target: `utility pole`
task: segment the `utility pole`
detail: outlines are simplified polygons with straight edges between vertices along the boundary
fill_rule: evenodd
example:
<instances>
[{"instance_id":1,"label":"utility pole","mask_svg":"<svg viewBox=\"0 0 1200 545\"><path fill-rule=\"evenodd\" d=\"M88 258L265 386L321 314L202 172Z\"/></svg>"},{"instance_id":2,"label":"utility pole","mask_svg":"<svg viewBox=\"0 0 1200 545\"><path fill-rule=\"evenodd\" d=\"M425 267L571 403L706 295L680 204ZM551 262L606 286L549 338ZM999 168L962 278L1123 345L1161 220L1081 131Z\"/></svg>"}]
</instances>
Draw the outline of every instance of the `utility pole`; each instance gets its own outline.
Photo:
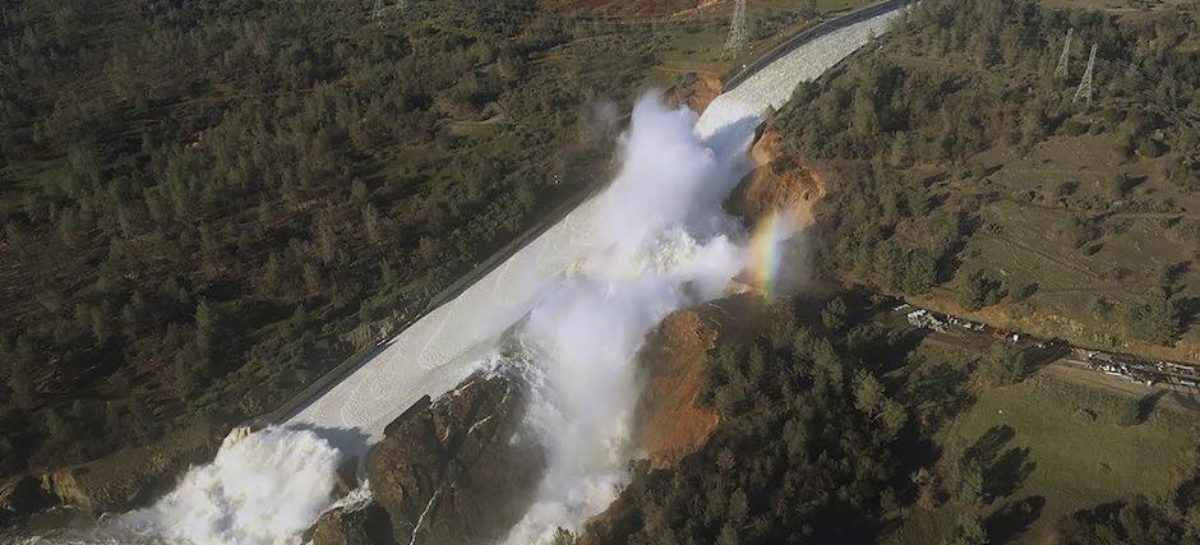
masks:
<instances>
[{"instance_id":1,"label":"utility pole","mask_svg":"<svg viewBox=\"0 0 1200 545\"><path fill-rule=\"evenodd\" d=\"M1065 79L1068 74L1068 67L1069 55L1073 34L1073 28L1070 28L1067 34L1059 61L1054 74L1055 79Z\"/></svg>"},{"instance_id":2,"label":"utility pole","mask_svg":"<svg viewBox=\"0 0 1200 545\"><path fill-rule=\"evenodd\" d=\"M747 47L749 39L748 32L748 26L746 12L746 0L735 0L735 7L729 35L724 47L723 56L729 58L735 57L739 54Z\"/></svg>"},{"instance_id":3,"label":"utility pole","mask_svg":"<svg viewBox=\"0 0 1200 545\"><path fill-rule=\"evenodd\" d=\"M1087 68L1073 98L1072 103L1076 102L1081 96L1085 99L1087 106L1091 105L1093 93L1093 77L1094 65L1098 46L1093 44L1090 54Z\"/></svg>"}]
</instances>

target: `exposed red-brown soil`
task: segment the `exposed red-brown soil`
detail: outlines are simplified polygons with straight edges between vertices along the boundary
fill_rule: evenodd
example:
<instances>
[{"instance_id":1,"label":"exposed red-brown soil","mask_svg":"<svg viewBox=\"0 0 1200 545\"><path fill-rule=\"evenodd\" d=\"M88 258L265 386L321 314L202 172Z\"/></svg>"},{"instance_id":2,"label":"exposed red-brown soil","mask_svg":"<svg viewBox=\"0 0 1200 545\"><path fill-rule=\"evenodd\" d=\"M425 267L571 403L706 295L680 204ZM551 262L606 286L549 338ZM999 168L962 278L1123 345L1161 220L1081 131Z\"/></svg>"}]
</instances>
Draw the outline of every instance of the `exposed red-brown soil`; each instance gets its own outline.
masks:
<instances>
[{"instance_id":1,"label":"exposed red-brown soil","mask_svg":"<svg viewBox=\"0 0 1200 545\"><path fill-rule=\"evenodd\" d=\"M714 409L699 404L709 352L716 346L719 338L742 338L758 329L763 305L762 299L754 294L746 293L731 296L696 308L678 311L668 316L648 340L643 357L643 389L637 412L636 444L645 452L652 468L658 469L672 466L679 460L703 447L720 422Z\"/></svg>"},{"instance_id":2,"label":"exposed red-brown soil","mask_svg":"<svg viewBox=\"0 0 1200 545\"><path fill-rule=\"evenodd\" d=\"M703 382L703 371L708 352L716 345L717 331L713 325L705 323L696 311L684 310L668 315L651 341L646 360L644 386L639 404L639 424L635 440L647 452L652 468L670 467L678 460L702 446L719 422L718 416L711 408L697 406Z\"/></svg>"},{"instance_id":3,"label":"exposed red-brown soil","mask_svg":"<svg viewBox=\"0 0 1200 545\"><path fill-rule=\"evenodd\" d=\"M668 316L650 337L643 358L645 387L638 408L638 427L634 437L646 451L653 469L669 468L686 456L703 448L718 426L720 417L711 408L697 405L709 353L722 337L727 342L736 339L745 339L760 332L764 322L764 300L757 295L744 292L691 309L678 311ZM605 511L591 518L576 543L580 545L594 545L613 543L612 536L625 534L620 526L629 522L632 505L622 496Z\"/></svg>"},{"instance_id":4,"label":"exposed red-brown soil","mask_svg":"<svg viewBox=\"0 0 1200 545\"><path fill-rule=\"evenodd\" d=\"M750 154L755 168L739 185L731 198L730 205L732 211L745 219L749 225L755 225L771 212L780 211L786 212L795 231L813 224L812 206L826 193L826 181L819 171L798 158L786 153L782 148L780 135L776 131L768 130L761 135L752 147Z\"/></svg>"},{"instance_id":5,"label":"exposed red-brown soil","mask_svg":"<svg viewBox=\"0 0 1200 545\"><path fill-rule=\"evenodd\" d=\"M683 81L674 87L667 99L668 104L672 107L686 106L698 114L702 114L709 104L721 93L723 84L721 80L713 74L692 72L683 77Z\"/></svg>"}]
</instances>

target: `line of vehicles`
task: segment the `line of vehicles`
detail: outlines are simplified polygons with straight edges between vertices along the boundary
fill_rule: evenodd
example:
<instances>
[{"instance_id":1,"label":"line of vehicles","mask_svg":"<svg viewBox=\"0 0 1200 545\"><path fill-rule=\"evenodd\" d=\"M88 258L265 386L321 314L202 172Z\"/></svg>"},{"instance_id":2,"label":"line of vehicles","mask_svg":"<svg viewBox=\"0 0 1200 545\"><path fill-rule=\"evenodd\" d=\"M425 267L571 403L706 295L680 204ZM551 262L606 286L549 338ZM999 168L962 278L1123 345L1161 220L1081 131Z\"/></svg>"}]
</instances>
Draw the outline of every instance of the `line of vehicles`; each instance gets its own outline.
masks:
<instances>
[{"instance_id":1,"label":"line of vehicles","mask_svg":"<svg viewBox=\"0 0 1200 545\"><path fill-rule=\"evenodd\" d=\"M1124 378L1150 386L1156 384L1169 384L1200 391L1200 374L1195 367L1167 361L1145 359L1134 355L1074 348L1076 355L1093 371Z\"/></svg>"},{"instance_id":2,"label":"line of vehicles","mask_svg":"<svg viewBox=\"0 0 1200 545\"><path fill-rule=\"evenodd\" d=\"M1040 340L1022 333L993 327L954 316L936 312L906 303L901 303L892 307L893 312L903 314L907 323L914 327L932 330L941 333L954 332L989 336L993 339L1017 344L1026 343L1027 349L1039 351L1053 359L1065 358L1092 371L1122 378L1149 386L1157 384L1166 384L1200 392L1200 368L1177 362L1150 359L1130 354L1073 346L1061 339Z\"/></svg>"}]
</instances>

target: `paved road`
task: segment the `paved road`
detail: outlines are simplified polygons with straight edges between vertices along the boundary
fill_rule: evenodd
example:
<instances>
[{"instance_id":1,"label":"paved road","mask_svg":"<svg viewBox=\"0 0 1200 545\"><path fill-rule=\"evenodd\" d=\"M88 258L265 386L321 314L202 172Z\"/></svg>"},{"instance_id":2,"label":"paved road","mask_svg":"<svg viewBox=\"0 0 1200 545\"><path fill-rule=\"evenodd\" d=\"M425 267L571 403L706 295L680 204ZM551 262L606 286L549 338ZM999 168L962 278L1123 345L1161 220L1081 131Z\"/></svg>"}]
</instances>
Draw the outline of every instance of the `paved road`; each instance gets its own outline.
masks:
<instances>
[{"instance_id":1,"label":"paved road","mask_svg":"<svg viewBox=\"0 0 1200 545\"><path fill-rule=\"evenodd\" d=\"M436 396L450 390L476 370L488 365L493 348L502 333L529 312L542 290L576 266L589 254L599 198L589 199L451 301L434 310L391 339L365 363L293 415L286 423L344 433L348 437L341 446L353 447L355 442L379 440L387 423L424 394ZM768 108L781 108L801 81L816 78L866 43L870 36L884 33L887 22L899 12L892 10L816 38L786 55L717 98L697 123L696 133L709 140L712 149L739 149L721 139L736 139L747 144ZM337 432L328 434L337 442Z\"/></svg>"},{"instance_id":2,"label":"paved road","mask_svg":"<svg viewBox=\"0 0 1200 545\"><path fill-rule=\"evenodd\" d=\"M1053 376L1058 379L1108 391L1120 395L1137 399L1151 394L1164 393L1158 404L1178 411L1200 411L1200 395L1194 390L1174 384L1163 382L1148 385L1125 377L1108 374L1094 370L1089 362L1079 358L1071 351L1060 357L1040 364L1037 373ZM951 326L945 331L930 330L925 340L969 352L983 353L996 342L1006 343L1010 341L998 339L988 333L974 332ZM906 325L904 314L917 307L910 307L903 310L882 313L879 318L891 325ZM1031 336L1023 335L1021 345L1028 349L1038 341Z\"/></svg>"}]
</instances>

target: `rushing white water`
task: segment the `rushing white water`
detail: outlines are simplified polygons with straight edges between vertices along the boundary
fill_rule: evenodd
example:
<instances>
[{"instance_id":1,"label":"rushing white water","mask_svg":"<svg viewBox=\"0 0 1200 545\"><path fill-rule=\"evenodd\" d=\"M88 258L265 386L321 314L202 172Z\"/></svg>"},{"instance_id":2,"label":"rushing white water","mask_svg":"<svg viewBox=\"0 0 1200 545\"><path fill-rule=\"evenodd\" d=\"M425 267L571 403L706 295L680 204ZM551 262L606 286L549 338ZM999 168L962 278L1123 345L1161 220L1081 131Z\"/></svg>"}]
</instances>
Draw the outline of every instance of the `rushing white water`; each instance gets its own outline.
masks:
<instances>
[{"instance_id":1,"label":"rushing white water","mask_svg":"<svg viewBox=\"0 0 1200 545\"><path fill-rule=\"evenodd\" d=\"M577 532L587 518L602 511L616 496L630 458L630 418L639 392L633 360L647 333L671 311L721 296L730 279L746 266L745 233L722 209L722 202L748 169L746 155L765 111L783 106L799 82L815 78L884 29L895 11L833 32L796 49L736 88L716 98L698 121L687 111L666 111L652 99L643 99L634 109L630 131L622 145L623 168L611 187L598 200L592 242L575 274L537 304L521 334L542 374L530 415L547 445L549 466L536 503L510 533L507 545L551 544L558 527ZM772 231L768 245L779 245L784 232Z\"/></svg>"},{"instance_id":2,"label":"rushing white water","mask_svg":"<svg viewBox=\"0 0 1200 545\"><path fill-rule=\"evenodd\" d=\"M54 535L30 538L24 541L25 545L56 544L75 545L299 545L301 533L312 525L313 521L333 504L334 474L342 457L337 449L311 431L272 427L249 435L223 446L211 463L192 468L181 480L174 490L146 509L104 518L96 527L61 531Z\"/></svg>"},{"instance_id":3,"label":"rushing white water","mask_svg":"<svg viewBox=\"0 0 1200 545\"><path fill-rule=\"evenodd\" d=\"M745 156L764 111L782 106L798 83L819 75L884 30L892 12L840 29L802 46L715 100L698 120L691 112L666 110L654 97L639 101L622 145L623 169L606 193L585 203L478 282L389 341L375 357L288 420L291 428L272 428L251 435L221 450L214 462L191 470L175 490L150 508L108 519L84 539L55 538L56 543L207 545L293 545L323 510L332 505L333 474L342 455L360 456L368 443L381 439L384 426L423 394L442 395L482 366L493 365L497 338L524 317L516 333L535 390L528 422L543 438L549 465L534 505L509 535L508 544L546 543L558 527L575 530L610 503L624 479L629 456L630 418L639 391L631 363L647 332L672 310L718 297L745 263L745 233L720 209L722 200L748 167ZM323 438L298 428L323 429Z\"/></svg>"},{"instance_id":4,"label":"rushing white water","mask_svg":"<svg viewBox=\"0 0 1200 545\"><path fill-rule=\"evenodd\" d=\"M548 543L559 526L575 531L582 520L609 505L623 479L630 454L630 419L639 391L635 380L634 357L648 331L673 310L720 296L743 265L740 225L722 211L721 201L746 169L745 153L717 153L693 132L696 116L688 110L667 110L655 95L645 97L634 107L630 130L621 144L622 171L598 202L594 246L576 271L541 298L518 334L541 375L529 413L547 448L548 467L533 508L511 533L508 544Z\"/></svg>"},{"instance_id":5,"label":"rushing white water","mask_svg":"<svg viewBox=\"0 0 1200 545\"><path fill-rule=\"evenodd\" d=\"M318 515L332 504L333 478L341 454L311 431L268 428L248 436L222 449L212 463L192 469L176 489L147 510L132 512L118 520L121 526L176 542L218 545L282 545L298 542L297 536L311 525Z\"/></svg>"}]
</instances>

